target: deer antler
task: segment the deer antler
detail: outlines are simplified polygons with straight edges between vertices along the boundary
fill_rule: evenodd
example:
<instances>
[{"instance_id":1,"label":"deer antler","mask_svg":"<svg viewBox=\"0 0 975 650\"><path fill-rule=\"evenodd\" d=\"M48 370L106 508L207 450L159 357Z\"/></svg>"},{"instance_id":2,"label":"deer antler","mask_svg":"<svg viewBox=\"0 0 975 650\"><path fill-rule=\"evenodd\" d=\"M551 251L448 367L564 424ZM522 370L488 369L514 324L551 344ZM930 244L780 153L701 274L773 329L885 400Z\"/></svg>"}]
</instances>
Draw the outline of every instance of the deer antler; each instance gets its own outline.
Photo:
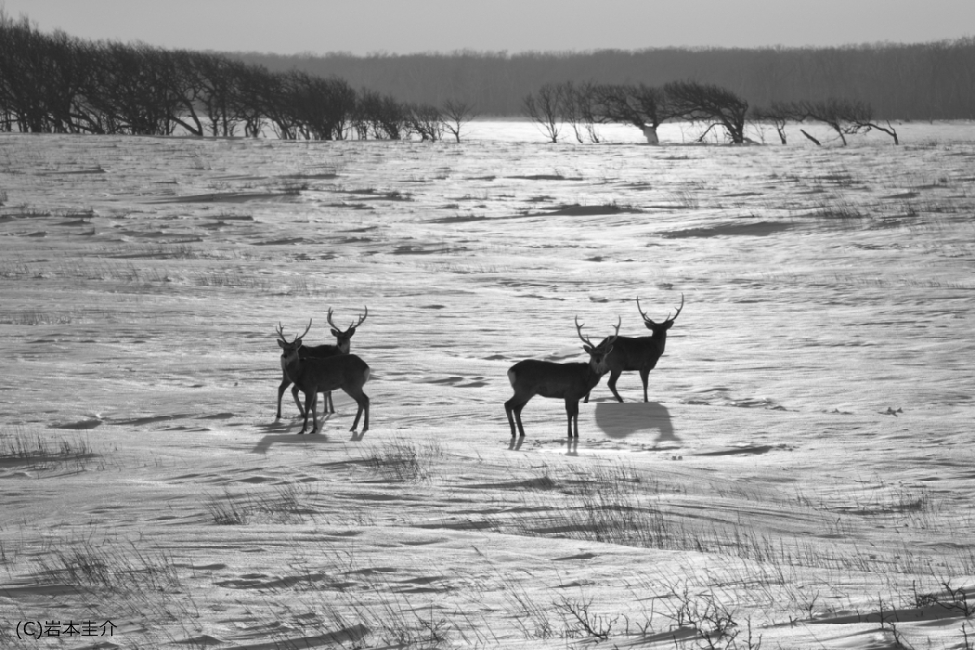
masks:
<instances>
[{"instance_id":1,"label":"deer antler","mask_svg":"<svg viewBox=\"0 0 975 650\"><path fill-rule=\"evenodd\" d=\"M681 304L678 308L673 318L669 318L669 311L668 313L668 317L666 320L671 322L675 321L677 317L681 311L684 305L684 296L682 292L682 299Z\"/></svg>"},{"instance_id":2,"label":"deer antler","mask_svg":"<svg viewBox=\"0 0 975 650\"><path fill-rule=\"evenodd\" d=\"M645 322L652 324L654 324L654 321L648 317L648 315L641 309L639 301L639 298L637 298L637 302L638 310Z\"/></svg>"},{"instance_id":3,"label":"deer antler","mask_svg":"<svg viewBox=\"0 0 975 650\"><path fill-rule=\"evenodd\" d=\"M582 327L584 327L584 324L580 325L578 322L578 318L576 315L575 320L575 324L579 338L587 345L594 348L595 347L590 340L582 335Z\"/></svg>"},{"instance_id":4,"label":"deer antler","mask_svg":"<svg viewBox=\"0 0 975 650\"><path fill-rule=\"evenodd\" d=\"M621 316L618 316L618 323L615 327L615 331L613 335L607 339L606 343L611 344L618 338L619 334L619 329L621 325Z\"/></svg>"},{"instance_id":5,"label":"deer antler","mask_svg":"<svg viewBox=\"0 0 975 650\"><path fill-rule=\"evenodd\" d=\"M368 316L368 308L364 307L365 314L358 317L358 322L354 323L348 328L343 332L348 332L348 331L358 327L365 321ZM333 311L332 308L329 308L327 316L327 321L332 328L341 332L340 328L333 323L332 318Z\"/></svg>"},{"instance_id":6,"label":"deer antler","mask_svg":"<svg viewBox=\"0 0 975 650\"><path fill-rule=\"evenodd\" d=\"M276 332L280 340L286 343L288 343L283 331L283 327L279 321L278 327L276 328ZM305 331L300 335L295 337L290 343L292 343L301 339L308 333L312 324L312 319L310 319Z\"/></svg>"},{"instance_id":7,"label":"deer antler","mask_svg":"<svg viewBox=\"0 0 975 650\"><path fill-rule=\"evenodd\" d=\"M353 325L352 327L356 328L360 326L366 319L368 315L368 310L367 306L364 306L364 312L365 312L363 316L358 317L358 322Z\"/></svg>"}]
</instances>

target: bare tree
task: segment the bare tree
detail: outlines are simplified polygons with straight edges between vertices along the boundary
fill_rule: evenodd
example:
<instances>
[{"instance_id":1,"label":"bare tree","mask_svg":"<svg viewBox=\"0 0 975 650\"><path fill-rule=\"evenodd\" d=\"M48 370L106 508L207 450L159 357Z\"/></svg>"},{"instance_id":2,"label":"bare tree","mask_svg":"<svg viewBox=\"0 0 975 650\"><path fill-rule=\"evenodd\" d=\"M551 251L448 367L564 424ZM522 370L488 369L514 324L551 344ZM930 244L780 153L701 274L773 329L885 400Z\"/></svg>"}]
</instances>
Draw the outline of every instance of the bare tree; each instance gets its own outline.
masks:
<instances>
[{"instance_id":1,"label":"bare tree","mask_svg":"<svg viewBox=\"0 0 975 650\"><path fill-rule=\"evenodd\" d=\"M347 123L355 107L356 92L344 80L336 78L327 79L310 75L296 70L289 73L287 99L294 114L298 134L307 139L326 140L343 139Z\"/></svg>"},{"instance_id":2,"label":"bare tree","mask_svg":"<svg viewBox=\"0 0 975 650\"><path fill-rule=\"evenodd\" d=\"M758 121L762 121L770 123L776 130L780 139L781 144L787 144L787 139L785 128L790 121L797 121L801 118L796 112L794 105L790 103L780 102L772 102L769 106L753 109L753 120Z\"/></svg>"},{"instance_id":3,"label":"bare tree","mask_svg":"<svg viewBox=\"0 0 975 650\"><path fill-rule=\"evenodd\" d=\"M410 131L419 134L421 141L435 142L442 139L444 131L444 116L438 107L427 104L414 104L406 107Z\"/></svg>"},{"instance_id":4,"label":"bare tree","mask_svg":"<svg viewBox=\"0 0 975 650\"><path fill-rule=\"evenodd\" d=\"M263 105L264 87L271 73L264 67L251 65L236 71L238 75L233 92L233 102L238 119L244 123L244 136L258 138L262 135L268 116Z\"/></svg>"},{"instance_id":5,"label":"bare tree","mask_svg":"<svg viewBox=\"0 0 975 650\"><path fill-rule=\"evenodd\" d=\"M170 51L164 50L155 50L156 65L160 67L160 75L166 84L170 122L180 126L193 135L204 136L204 127L197 112L206 93L206 86L203 78L194 64L195 52L183 50Z\"/></svg>"},{"instance_id":6,"label":"bare tree","mask_svg":"<svg viewBox=\"0 0 975 650\"><path fill-rule=\"evenodd\" d=\"M101 115L105 132L150 135L170 135L175 127L169 116L176 111L170 105L169 84L159 60L152 48L146 46L134 47L117 42L102 43L94 54L93 75L88 91L88 100Z\"/></svg>"},{"instance_id":7,"label":"bare tree","mask_svg":"<svg viewBox=\"0 0 975 650\"><path fill-rule=\"evenodd\" d=\"M266 118L278 138L284 140L295 140L298 136L300 125L294 106L296 84L300 84L293 74L272 72L262 68L251 72L248 78L248 91L245 96L256 109L256 112Z\"/></svg>"},{"instance_id":8,"label":"bare tree","mask_svg":"<svg viewBox=\"0 0 975 650\"><path fill-rule=\"evenodd\" d=\"M583 135L583 128L579 93L575 86L570 80L559 84L559 110L561 118L564 123L568 123L573 132L577 142L582 143L585 141Z\"/></svg>"},{"instance_id":9,"label":"bare tree","mask_svg":"<svg viewBox=\"0 0 975 650\"><path fill-rule=\"evenodd\" d=\"M871 108L862 102L836 98L830 98L822 101L800 101L795 104L795 112L802 121L810 120L824 123L834 130L839 136L844 146L848 143L846 137L868 129L871 117Z\"/></svg>"},{"instance_id":10,"label":"bare tree","mask_svg":"<svg viewBox=\"0 0 975 650\"><path fill-rule=\"evenodd\" d=\"M410 132L409 113L406 107L390 96L384 96L375 91L363 90L358 97L352 122L353 127L360 139L365 139L370 136L379 139L400 140Z\"/></svg>"},{"instance_id":11,"label":"bare tree","mask_svg":"<svg viewBox=\"0 0 975 650\"><path fill-rule=\"evenodd\" d=\"M595 127L599 120L597 106L597 101L594 84L590 82L576 84L569 81L558 84L558 107L562 121L569 124L572 129L577 142L582 143L587 140L591 142L598 143L600 139Z\"/></svg>"},{"instance_id":12,"label":"bare tree","mask_svg":"<svg viewBox=\"0 0 975 650\"><path fill-rule=\"evenodd\" d=\"M378 106L379 110L375 116L376 120L374 124L374 134L377 139L401 140L409 136L410 130L409 112L406 106L397 101L392 96L383 96Z\"/></svg>"},{"instance_id":13,"label":"bare tree","mask_svg":"<svg viewBox=\"0 0 975 650\"><path fill-rule=\"evenodd\" d=\"M524 111L537 126L551 143L557 143L563 126L563 97L564 89L562 85L545 84L538 90L537 95L530 93L523 100Z\"/></svg>"},{"instance_id":14,"label":"bare tree","mask_svg":"<svg viewBox=\"0 0 975 650\"><path fill-rule=\"evenodd\" d=\"M620 84L606 84L593 87L594 110L600 121L606 121L632 124L643 132L649 144L659 144L657 132L658 127L671 116L666 95L660 89L641 84L636 85Z\"/></svg>"},{"instance_id":15,"label":"bare tree","mask_svg":"<svg viewBox=\"0 0 975 650\"><path fill-rule=\"evenodd\" d=\"M238 121L242 121L235 97L236 88L246 69L246 64L218 55L207 53L193 53L192 64L196 71L202 89L200 99L201 109L207 120L207 129L212 136L234 136Z\"/></svg>"},{"instance_id":16,"label":"bare tree","mask_svg":"<svg viewBox=\"0 0 975 650\"><path fill-rule=\"evenodd\" d=\"M679 81L666 84L664 90L675 114L692 121L706 123L707 127L698 140L703 140L707 133L716 127L723 127L733 143L739 144L744 142L744 129L749 103L732 92L713 84L706 84L690 81Z\"/></svg>"},{"instance_id":17,"label":"bare tree","mask_svg":"<svg viewBox=\"0 0 975 650\"><path fill-rule=\"evenodd\" d=\"M886 126L879 125L872 117L872 108L867 104L865 115L861 114L857 118L867 133L871 130L878 130L892 137L895 145L899 145L899 140L897 131L891 124L889 120L885 120Z\"/></svg>"},{"instance_id":18,"label":"bare tree","mask_svg":"<svg viewBox=\"0 0 975 650\"><path fill-rule=\"evenodd\" d=\"M461 140L461 133L462 127L476 117L472 103L451 99L444 102L440 110L441 116L441 125L443 129L453 135L458 144Z\"/></svg>"},{"instance_id":19,"label":"bare tree","mask_svg":"<svg viewBox=\"0 0 975 650\"><path fill-rule=\"evenodd\" d=\"M575 87L574 99L578 115L591 143L600 143L600 137L596 129L596 125L601 121L599 110L598 96L596 90L596 85L592 82L586 82Z\"/></svg>"},{"instance_id":20,"label":"bare tree","mask_svg":"<svg viewBox=\"0 0 975 650\"><path fill-rule=\"evenodd\" d=\"M51 35L43 34L23 16L18 22L11 19L0 9L0 112L3 116L3 130L13 130L14 126L20 131L37 132L62 132L97 131L97 127L92 124L84 102L84 91L90 71L90 60L84 56L86 48L83 43L57 30Z\"/></svg>"}]
</instances>

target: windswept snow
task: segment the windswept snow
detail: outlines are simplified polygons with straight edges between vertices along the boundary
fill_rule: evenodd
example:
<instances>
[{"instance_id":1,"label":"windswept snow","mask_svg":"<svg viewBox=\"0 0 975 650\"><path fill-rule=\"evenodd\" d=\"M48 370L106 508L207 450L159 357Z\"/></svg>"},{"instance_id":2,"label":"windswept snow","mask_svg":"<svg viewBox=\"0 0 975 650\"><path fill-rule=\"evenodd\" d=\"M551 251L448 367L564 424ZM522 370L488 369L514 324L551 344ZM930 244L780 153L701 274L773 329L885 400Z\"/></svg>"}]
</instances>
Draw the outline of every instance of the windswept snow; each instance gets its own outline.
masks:
<instances>
[{"instance_id":1,"label":"windswept snow","mask_svg":"<svg viewBox=\"0 0 975 650\"><path fill-rule=\"evenodd\" d=\"M476 123L471 141L455 143L274 141L4 134L0 139L0 563L0 642L12 648L562 647L599 639L620 648L965 648L975 640L975 455L972 444L975 409L975 129L969 124L902 125L900 146L873 136L848 146L641 144L541 144L524 123ZM524 408L525 441L511 441L503 404L512 394L505 371L518 360L584 361L572 319L596 342L622 317L621 335L646 334L634 300L658 320L685 301L651 381L647 404L636 372L622 375L618 405L603 380L580 410L578 445L566 441L564 403L536 397ZM298 436L302 423L288 393L281 422L273 419L280 369L275 325L294 337L313 319L306 343L334 342L324 316L331 306L338 324L353 322L365 305L370 313L351 346L372 368L370 430L362 437L349 432L356 404L339 391L321 434ZM69 621L116 624L112 638L63 634ZM25 621L60 623L61 638L17 639Z\"/></svg>"}]
</instances>

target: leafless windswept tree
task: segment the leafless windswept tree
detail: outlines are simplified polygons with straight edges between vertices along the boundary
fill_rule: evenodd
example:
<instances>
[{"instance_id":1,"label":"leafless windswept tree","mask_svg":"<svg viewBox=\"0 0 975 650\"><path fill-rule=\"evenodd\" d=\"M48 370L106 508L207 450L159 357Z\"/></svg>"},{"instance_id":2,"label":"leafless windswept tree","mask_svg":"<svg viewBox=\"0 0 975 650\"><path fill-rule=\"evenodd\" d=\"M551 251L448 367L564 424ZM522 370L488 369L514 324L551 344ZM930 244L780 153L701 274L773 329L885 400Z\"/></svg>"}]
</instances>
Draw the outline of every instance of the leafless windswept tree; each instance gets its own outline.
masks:
<instances>
[{"instance_id":1,"label":"leafless windswept tree","mask_svg":"<svg viewBox=\"0 0 975 650\"><path fill-rule=\"evenodd\" d=\"M871 118L871 110L869 105L858 101L836 98L816 101L806 100L794 103L794 113L800 121L812 121L824 123L837 133L843 144L847 144L846 136L856 134L867 129Z\"/></svg>"},{"instance_id":2,"label":"leafless windswept tree","mask_svg":"<svg viewBox=\"0 0 975 650\"><path fill-rule=\"evenodd\" d=\"M410 132L418 134L422 142L434 142L442 140L444 131L444 116L438 107L428 104L412 104L406 106Z\"/></svg>"},{"instance_id":3,"label":"leafless windswept tree","mask_svg":"<svg viewBox=\"0 0 975 650\"><path fill-rule=\"evenodd\" d=\"M525 112L551 143L557 143L563 129L563 100L564 86L560 84L545 84L535 93L529 93L523 100L523 107Z\"/></svg>"},{"instance_id":4,"label":"leafless windswept tree","mask_svg":"<svg viewBox=\"0 0 975 650\"><path fill-rule=\"evenodd\" d=\"M473 103L455 99L449 99L443 103L440 110L441 116L441 125L444 130L454 136L457 143L461 142L461 131L464 126L476 117Z\"/></svg>"},{"instance_id":5,"label":"leafless windswept tree","mask_svg":"<svg viewBox=\"0 0 975 650\"><path fill-rule=\"evenodd\" d=\"M371 136L376 139L395 140L400 140L407 136L410 130L409 115L407 108L390 96L384 96L377 92L369 90L363 90L359 94L352 122L359 139L365 139Z\"/></svg>"},{"instance_id":6,"label":"leafless windswept tree","mask_svg":"<svg viewBox=\"0 0 975 650\"><path fill-rule=\"evenodd\" d=\"M23 16L18 22L8 17L0 6L0 111L3 115L3 130L17 130L35 132L77 132L85 129L84 119L77 120L75 115L87 72L84 61L77 57L77 42L61 32L48 36L42 33Z\"/></svg>"},{"instance_id":7,"label":"leafless windswept tree","mask_svg":"<svg viewBox=\"0 0 975 650\"><path fill-rule=\"evenodd\" d=\"M752 116L753 120L761 122L766 122L772 125L776 129L781 144L787 144L787 139L785 128L789 122L795 121L799 121L800 117L794 104L786 102L773 102L766 106L753 109Z\"/></svg>"},{"instance_id":8,"label":"leafless windswept tree","mask_svg":"<svg viewBox=\"0 0 975 650\"><path fill-rule=\"evenodd\" d=\"M705 84L692 81L678 81L665 84L664 90L675 115L691 121L705 123L707 127L698 140L703 140L707 133L717 127L722 127L733 143L740 144L745 141L744 131L749 103L731 91L713 84Z\"/></svg>"},{"instance_id":9,"label":"leafless windswept tree","mask_svg":"<svg viewBox=\"0 0 975 650\"><path fill-rule=\"evenodd\" d=\"M200 99L200 109L206 119L206 130L210 135L227 137L235 135L237 119L232 100L235 81L238 75L236 70L244 67L244 64L212 53L194 52L191 56L191 62L201 88Z\"/></svg>"},{"instance_id":10,"label":"leafless windswept tree","mask_svg":"<svg viewBox=\"0 0 975 650\"><path fill-rule=\"evenodd\" d=\"M306 139L319 140L337 140L343 138L348 121L355 107L356 94L348 83L338 78L324 78L307 74L299 71L293 71L288 74L287 95L283 98L294 116L297 134Z\"/></svg>"},{"instance_id":11,"label":"leafless windswept tree","mask_svg":"<svg viewBox=\"0 0 975 650\"><path fill-rule=\"evenodd\" d=\"M672 117L667 96L662 90L642 84L604 84L593 87L595 109L601 121L631 124L642 131L650 144L658 144L657 128L666 120Z\"/></svg>"}]
</instances>

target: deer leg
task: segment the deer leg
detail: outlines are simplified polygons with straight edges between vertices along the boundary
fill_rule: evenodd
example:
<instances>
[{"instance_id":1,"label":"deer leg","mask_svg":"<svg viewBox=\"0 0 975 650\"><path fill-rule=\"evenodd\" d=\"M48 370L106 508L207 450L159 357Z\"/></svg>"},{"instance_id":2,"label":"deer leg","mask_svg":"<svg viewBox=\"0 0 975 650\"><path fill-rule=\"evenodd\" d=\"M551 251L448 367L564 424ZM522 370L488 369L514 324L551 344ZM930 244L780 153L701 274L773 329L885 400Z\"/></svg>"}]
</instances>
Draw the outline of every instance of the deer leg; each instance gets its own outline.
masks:
<instances>
[{"instance_id":1,"label":"deer leg","mask_svg":"<svg viewBox=\"0 0 975 650\"><path fill-rule=\"evenodd\" d=\"M313 421L313 426L312 433L321 433L317 421L317 399L318 391L313 389L310 395L311 401L310 409L311 409ZM306 404L306 416L308 409ZM324 427L324 421L323 419L322 428Z\"/></svg>"},{"instance_id":2,"label":"deer leg","mask_svg":"<svg viewBox=\"0 0 975 650\"><path fill-rule=\"evenodd\" d=\"M314 398L311 402L311 416L314 427L311 432L314 433L321 433L325 426L325 419L323 415L322 420L322 425L319 429L318 422L318 392L317 389L314 393Z\"/></svg>"},{"instance_id":3,"label":"deer leg","mask_svg":"<svg viewBox=\"0 0 975 650\"><path fill-rule=\"evenodd\" d=\"M516 434L515 429L515 418L511 414L511 412L514 408L510 399L504 403L504 412L508 417L508 424L511 428L511 437L514 438Z\"/></svg>"},{"instance_id":4,"label":"deer leg","mask_svg":"<svg viewBox=\"0 0 975 650\"><path fill-rule=\"evenodd\" d=\"M313 419L313 433L316 425L314 410L314 393L306 393L305 396L306 402L303 418L303 424L302 428L299 432L299 435L304 434L307 428L307 424L309 412L311 412Z\"/></svg>"},{"instance_id":5,"label":"deer leg","mask_svg":"<svg viewBox=\"0 0 975 650\"><path fill-rule=\"evenodd\" d=\"M565 399L565 404L568 421L567 437L571 439L574 432L574 437L578 438L578 421L579 405L578 400Z\"/></svg>"},{"instance_id":6,"label":"deer leg","mask_svg":"<svg viewBox=\"0 0 975 650\"><path fill-rule=\"evenodd\" d=\"M519 432L519 437L524 437L525 435L522 422L521 415L522 410L525 404L521 404L515 409L514 414L515 418Z\"/></svg>"},{"instance_id":7,"label":"deer leg","mask_svg":"<svg viewBox=\"0 0 975 650\"><path fill-rule=\"evenodd\" d=\"M343 389L347 394L355 400L358 406L357 413L352 426L351 431L356 432L360 418L364 413L363 428L363 433L368 430L369 406L370 402L368 396L360 389L354 390Z\"/></svg>"},{"instance_id":8,"label":"deer leg","mask_svg":"<svg viewBox=\"0 0 975 650\"><path fill-rule=\"evenodd\" d=\"M303 416L305 415L305 409L301 403L299 396L299 388L296 384L292 389L292 394L295 402L299 410L300 415Z\"/></svg>"},{"instance_id":9,"label":"deer leg","mask_svg":"<svg viewBox=\"0 0 975 650\"><path fill-rule=\"evenodd\" d=\"M334 404L332 397L332 391L328 391L324 394L326 395L325 402L325 408L327 413L335 414Z\"/></svg>"},{"instance_id":10,"label":"deer leg","mask_svg":"<svg viewBox=\"0 0 975 650\"><path fill-rule=\"evenodd\" d=\"M364 434L369 428L369 420L370 402L368 397L363 393L364 402L365 402L363 409L364 411L364 416L362 432Z\"/></svg>"},{"instance_id":11,"label":"deer leg","mask_svg":"<svg viewBox=\"0 0 975 650\"><path fill-rule=\"evenodd\" d=\"M647 367L639 370L640 377L643 385L644 399L644 403L648 402L648 379L651 368Z\"/></svg>"},{"instance_id":12,"label":"deer leg","mask_svg":"<svg viewBox=\"0 0 975 650\"><path fill-rule=\"evenodd\" d=\"M279 386L278 392L276 419L281 419L281 404L283 395L288 386L292 383L285 373Z\"/></svg>"},{"instance_id":13,"label":"deer leg","mask_svg":"<svg viewBox=\"0 0 975 650\"><path fill-rule=\"evenodd\" d=\"M613 394L620 403L624 402L623 398L619 394L616 388L617 381L621 375L622 371L620 370L612 370L607 384Z\"/></svg>"},{"instance_id":14,"label":"deer leg","mask_svg":"<svg viewBox=\"0 0 975 650\"><path fill-rule=\"evenodd\" d=\"M527 401L520 400L517 395L505 402L505 408L511 430L512 439L516 436L516 423L517 425L517 431L521 437L525 436L520 414Z\"/></svg>"}]
</instances>

